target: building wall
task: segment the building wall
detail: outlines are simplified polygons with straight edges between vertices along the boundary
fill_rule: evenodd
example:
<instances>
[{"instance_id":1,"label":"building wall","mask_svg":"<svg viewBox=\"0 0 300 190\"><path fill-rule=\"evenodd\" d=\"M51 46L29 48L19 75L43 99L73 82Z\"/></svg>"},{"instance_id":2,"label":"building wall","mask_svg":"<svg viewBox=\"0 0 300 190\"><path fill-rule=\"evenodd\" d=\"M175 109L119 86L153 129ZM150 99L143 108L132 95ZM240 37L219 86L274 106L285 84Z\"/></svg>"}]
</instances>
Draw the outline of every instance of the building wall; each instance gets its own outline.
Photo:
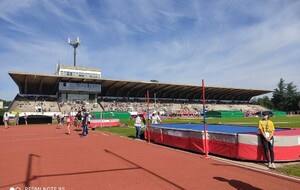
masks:
<instances>
[{"instance_id":1,"label":"building wall","mask_svg":"<svg viewBox=\"0 0 300 190\"><path fill-rule=\"evenodd\" d=\"M69 76L93 78L101 78L101 70L96 68L83 67L79 66L69 66L58 64L56 68L56 74L59 75Z\"/></svg>"}]
</instances>

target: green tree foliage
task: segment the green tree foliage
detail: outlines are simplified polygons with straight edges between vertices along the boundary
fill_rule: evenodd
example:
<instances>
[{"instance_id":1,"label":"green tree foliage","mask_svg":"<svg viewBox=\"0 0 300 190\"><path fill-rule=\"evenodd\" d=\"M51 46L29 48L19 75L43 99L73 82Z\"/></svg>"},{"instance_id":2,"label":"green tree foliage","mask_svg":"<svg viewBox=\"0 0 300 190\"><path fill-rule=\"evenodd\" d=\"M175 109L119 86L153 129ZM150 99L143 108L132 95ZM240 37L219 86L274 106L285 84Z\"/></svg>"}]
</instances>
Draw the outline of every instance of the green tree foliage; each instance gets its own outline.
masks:
<instances>
[{"instance_id":1,"label":"green tree foliage","mask_svg":"<svg viewBox=\"0 0 300 190\"><path fill-rule=\"evenodd\" d=\"M255 104L260 105L271 110L273 109L273 105L270 98L268 96L264 96L264 97L256 99L253 99L252 103L253 102Z\"/></svg>"},{"instance_id":2,"label":"green tree foliage","mask_svg":"<svg viewBox=\"0 0 300 190\"><path fill-rule=\"evenodd\" d=\"M297 89L296 85L293 84L293 82L287 83L282 79L280 79L276 89L274 89L273 95L271 99L272 104L274 109L284 111L295 111L299 110L298 103L300 100L300 93L296 91L298 90Z\"/></svg>"},{"instance_id":3,"label":"green tree foliage","mask_svg":"<svg viewBox=\"0 0 300 190\"><path fill-rule=\"evenodd\" d=\"M278 84L276 89L274 89L273 95L271 100L274 105L274 109L280 110L284 111L285 109L285 104L286 100L284 99L286 99L285 94L286 85L284 80L282 79L281 78Z\"/></svg>"},{"instance_id":4,"label":"green tree foliage","mask_svg":"<svg viewBox=\"0 0 300 190\"><path fill-rule=\"evenodd\" d=\"M296 111L300 110L300 92L297 92L297 87L292 83L294 82L287 83L282 79L280 79L276 89L275 88L271 99L267 96L261 97L263 98L254 99L251 101L255 104L257 104L267 108L271 110L290 111Z\"/></svg>"},{"instance_id":5,"label":"green tree foliage","mask_svg":"<svg viewBox=\"0 0 300 190\"><path fill-rule=\"evenodd\" d=\"M287 100L291 100L289 101L287 101L287 108L293 111L298 110L298 101L300 100L299 97L300 97L298 92L297 91L297 87L292 83L288 83L290 84L287 84L286 92L286 96Z\"/></svg>"}]
</instances>

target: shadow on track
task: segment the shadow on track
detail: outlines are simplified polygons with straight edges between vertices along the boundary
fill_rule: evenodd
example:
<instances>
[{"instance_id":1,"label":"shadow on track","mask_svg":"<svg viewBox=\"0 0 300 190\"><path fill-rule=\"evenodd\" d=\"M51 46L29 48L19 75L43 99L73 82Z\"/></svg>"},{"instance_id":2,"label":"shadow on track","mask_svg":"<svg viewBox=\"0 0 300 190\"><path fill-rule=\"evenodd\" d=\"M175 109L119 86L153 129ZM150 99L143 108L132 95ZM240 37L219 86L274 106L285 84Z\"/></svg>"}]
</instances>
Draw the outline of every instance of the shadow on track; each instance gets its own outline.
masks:
<instances>
[{"instance_id":1,"label":"shadow on track","mask_svg":"<svg viewBox=\"0 0 300 190\"><path fill-rule=\"evenodd\" d=\"M238 190L242 189L253 190L263 190L263 189L255 187L247 183L237 180L231 179L231 180L221 177L212 177L215 179L222 182L226 182L230 185Z\"/></svg>"},{"instance_id":2,"label":"shadow on track","mask_svg":"<svg viewBox=\"0 0 300 190\"><path fill-rule=\"evenodd\" d=\"M4 188L13 186L19 184L24 184L24 187L30 187L31 180L35 180L39 178L54 177L62 176L77 175L81 175L94 173L113 172L130 170L134 170L139 169L144 171L170 184L178 189L182 190L186 189L165 178L141 166L117 154L106 149L105 148L105 152L114 156L133 165L133 167L122 168L103 170L85 171L79 172L61 173L57 173L42 175L36 174L35 176L33 173L33 162L34 158L38 158L41 159L41 157L37 155L33 154L29 154L28 159L26 175L26 177L25 181L18 182L11 184L6 185L4 186L0 186L0 188ZM38 163L39 167L40 167L40 162Z\"/></svg>"}]
</instances>

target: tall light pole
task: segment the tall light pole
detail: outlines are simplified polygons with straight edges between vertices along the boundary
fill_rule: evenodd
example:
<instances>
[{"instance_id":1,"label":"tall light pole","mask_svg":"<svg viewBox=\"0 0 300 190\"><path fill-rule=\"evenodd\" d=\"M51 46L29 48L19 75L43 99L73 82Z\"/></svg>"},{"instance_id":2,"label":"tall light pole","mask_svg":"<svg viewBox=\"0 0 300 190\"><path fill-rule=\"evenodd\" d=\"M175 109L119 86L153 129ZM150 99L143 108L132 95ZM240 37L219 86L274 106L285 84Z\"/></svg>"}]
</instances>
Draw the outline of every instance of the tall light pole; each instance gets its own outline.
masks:
<instances>
[{"instance_id":1,"label":"tall light pole","mask_svg":"<svg viewBox=\"0 0 300 190\"><path fill-rule=\"evenodd\" d=\"M80 40L78 36L77 39L73 42L69 37L68 40L68 44L72 46L74 49L74 66L76 66L76 49L79 45L80 44Z\"/></svg>"}]
</instances>

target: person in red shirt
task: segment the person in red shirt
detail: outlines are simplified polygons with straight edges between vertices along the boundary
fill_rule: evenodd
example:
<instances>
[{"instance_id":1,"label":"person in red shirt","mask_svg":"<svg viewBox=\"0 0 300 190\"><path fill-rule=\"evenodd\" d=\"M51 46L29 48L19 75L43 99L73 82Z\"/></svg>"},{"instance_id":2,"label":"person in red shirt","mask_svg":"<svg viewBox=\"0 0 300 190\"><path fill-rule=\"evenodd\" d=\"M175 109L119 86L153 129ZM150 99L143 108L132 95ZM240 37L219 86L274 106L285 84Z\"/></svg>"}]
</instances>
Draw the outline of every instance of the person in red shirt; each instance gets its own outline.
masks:
<instances>
[{"instance_id":1,"label":"person in red shirt","mask_svg":"<svg viewBox=\"0 0 300 190\"><path fill-rule=\"evenodd\" d=\"M73 118L72 117L70 112L66 118L67 123L67 127L68 133L66 134L70 135L71 133L70 132L70 128L73 122Z\"/></svg>"}]
</instances>

